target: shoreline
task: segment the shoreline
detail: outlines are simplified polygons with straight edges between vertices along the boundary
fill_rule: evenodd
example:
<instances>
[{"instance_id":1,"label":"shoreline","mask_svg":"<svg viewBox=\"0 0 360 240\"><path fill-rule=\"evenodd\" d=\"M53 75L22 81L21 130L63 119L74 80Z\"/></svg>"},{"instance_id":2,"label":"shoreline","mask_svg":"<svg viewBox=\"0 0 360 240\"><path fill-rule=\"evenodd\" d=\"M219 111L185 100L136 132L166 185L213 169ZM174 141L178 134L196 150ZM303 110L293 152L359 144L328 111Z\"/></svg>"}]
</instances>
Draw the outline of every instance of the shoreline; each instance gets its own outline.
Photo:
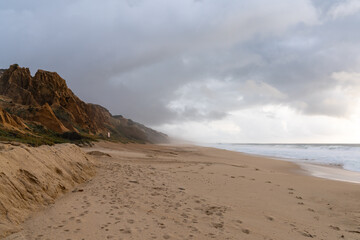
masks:
<instances>
[{"instance_id":1,"label":"shoreline","mask_svg":"<svg viewBox=\"0 0 360 240\"><path fill-rule=\"evenodd\" d=\"M309 174L316 177L321 178L338 181L360 184L360 174L359 172L351 171L344 169L339 166L340 167L330 165L326 165L310 163L304 163L298 162L300 163L295 163L297 164Z\"/></svg>"},{"instance_id":2,"label":"shoreline","mask_svg":"<svg viewBox=\"0 0 360 240\"><path fill-rule=\"evenodd\" d=\"M185 145L155 145L119 144L107 142L99 142L92 148L82 148L84 152L90 153L96 160L97 175L88 182L72 190L42 211L34 213L22 226L22 231L10 236L5 240L40 239L84 239L88 240L107 239L219 239L232 239L259 240L270 239L285 240L289 239L300 240L307 238L334 240L343 239L358 239L360 235L359 201L360 195L358 184L330 180L306 175L300 166L292 162L248 155L237 152L213 148Z\"/></svg>"},{"instance_id":3,"label":"shoreline","mask_svg":"<svg viewBox=\"0 0 360 240\"><path fill-rule=\"evenodd\" d=\"M293 163L301 167L302 170L304 170L304 174L320 178L331 180L346 182L360 184L360 172L348 170L340 166L329 164L325 164L310 162L305 162L307 161L302 159L288 158L284 158L266 155L263 155L238 151L229 149L221 148L211 146L208 148L211 148L223 150L240 153L246 155L275 160L289 162ZM207 147L209 146L197 145L203 147Z\"/></svg>"}]
</instances>

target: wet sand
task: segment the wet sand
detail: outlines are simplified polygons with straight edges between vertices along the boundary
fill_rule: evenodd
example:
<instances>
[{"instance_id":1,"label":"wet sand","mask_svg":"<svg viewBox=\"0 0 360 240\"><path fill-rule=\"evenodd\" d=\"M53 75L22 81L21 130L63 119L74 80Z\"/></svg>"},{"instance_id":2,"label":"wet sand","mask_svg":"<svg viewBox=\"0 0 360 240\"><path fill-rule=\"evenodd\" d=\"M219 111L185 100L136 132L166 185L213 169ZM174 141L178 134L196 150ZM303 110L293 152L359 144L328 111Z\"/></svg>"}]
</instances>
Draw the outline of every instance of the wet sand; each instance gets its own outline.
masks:
<instances>
[{"instance_id":1,"label":"wet sand","mask_svg":"<svg viewBox=\"0 0 360 240\"><path fill-rule=\"evenodd\" d=\"M334 180L347 182L356 183L360 184L360 172L356 172L350 171L344 169L339 166L321 165L320 164L298 163L302 168L303 169L307 171L310 175L322 178L330 179Z\"/></svg>"},{"instance_id":2,"label":"wet sand","mask_svg":"<svg viewBox=\"0 0 360 240\"><path fill-rule=\"evenodd\" d=\"M97 161L97 175L90 181L78 187L42 211L35 214L22 225L24 230L6 239L195 239L326 239L360 239L360 184L329 180L306 175L301 167L293 163L259 157L223 150L192 146L127 145L100 142L95 147L83 150L93 153Z\"/></svg>"}]
</instances>

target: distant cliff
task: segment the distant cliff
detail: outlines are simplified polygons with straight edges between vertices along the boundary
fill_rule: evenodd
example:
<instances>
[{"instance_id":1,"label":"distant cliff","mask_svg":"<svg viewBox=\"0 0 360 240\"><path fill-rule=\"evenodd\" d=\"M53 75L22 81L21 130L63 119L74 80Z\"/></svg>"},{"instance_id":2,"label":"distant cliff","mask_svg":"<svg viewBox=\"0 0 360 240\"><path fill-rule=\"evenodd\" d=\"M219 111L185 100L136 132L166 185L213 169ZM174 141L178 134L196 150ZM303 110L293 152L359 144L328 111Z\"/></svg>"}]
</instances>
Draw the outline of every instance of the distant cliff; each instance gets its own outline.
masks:
<instances>
[{"instance_id":1,"label":"distant cliff","mask_svg":"<svg viewBox=\"0 0 360 240\"><path fill-rule=\"evenodd\" d=\"M100 138L108 138L108 133L110 133L110 140L126 142L157 143L163 143L168 141L167 135L148 128L143 125L121 116L112 116L110 112L105 108L99 105L85 103L74 94L67 86L66 81L59 76L56 72L50 72L42 70L38 70L34 76L31 76L29 69L20 67L16 65L11 65L9 69L0 70L0 140L20 140L38 145L45 143L55 143L59 142L85 139L90 140Z\"/></svg>"}]
</instances>

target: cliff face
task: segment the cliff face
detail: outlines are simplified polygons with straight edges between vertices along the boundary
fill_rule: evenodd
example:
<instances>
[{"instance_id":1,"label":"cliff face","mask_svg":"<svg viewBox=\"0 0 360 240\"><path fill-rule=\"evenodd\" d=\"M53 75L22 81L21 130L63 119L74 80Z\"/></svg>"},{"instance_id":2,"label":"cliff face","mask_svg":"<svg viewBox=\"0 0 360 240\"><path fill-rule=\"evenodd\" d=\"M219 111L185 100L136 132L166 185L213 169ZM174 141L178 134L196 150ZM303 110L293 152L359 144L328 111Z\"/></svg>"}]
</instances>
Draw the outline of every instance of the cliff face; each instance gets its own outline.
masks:
<instances>
[{"instance_id":1,"label":"cliff face","mask_svg":"<svg viewBox=\"0 0 360 240\"><path fill-rule=\"evenodd\" d=\"M28 68L22 68L12 64L9 69L5 70L1 77L2 77L0 84L0 94L7 96L13 99L14 102L25 105L41 106L48 102L49 105L58 104L62 101L71 97L75 97L71 90L67 88L66 82L56 73L40 70L32 77Z\"/></svg>"},{"instance_id":2,"label":"cliff face","mask_svg":"<svg viewBox=\"0 0 360 240\"><path fill-rule=\"evenodd\" d=\"M0 123L4 128L15 129L27 129L27 127L22 120L22 119L14 115L9 114L9 113L4 110L0 108Z\"/></svg>"},{"instance_id":3,"label":"cliff face","mask_svg":"<svg viewBox=\"0 0 360 240\"><path fill-rule=\"evenodd\" d=\"M1 76L6 70L7 69L0 69L0 78Z\"/></svg>"},{"instance_id":4,"label":"cliff face","mask_svg":"<svg viewBox=\"0 0 360 240\"><path fill-rule=\"evenodd\" d=\"M6 110L10 117L22 121L24 125L17 125L16 128L26 129L26 124L39 125L50 131L58 133L74 132L92 135L107 136L109 131L115 138L126 141L151 142L167 142L167 136L125 118L113 117L109 111L101 106L93 104L88 104L79 99L67 86L66 81L60 77L57 73L39 70L32 77L28 68L22 68L17 65L11 65L9 69L0 71L0 107Z\"/></svg>"},{"instance_id":5,"label":"cliff face","mask_svg":"<svg viewBox=\"0 0 360 240\"><path fill-rule=\"evenodd\" d=\"M89 107L74 94L67 86L65 80L60 77L57 73L40 70L37 71L34 77L32 77L28 68L21 68L13 64L9 69L4 72L0 80L0 94L5 96L11 99L13 103L19 104L25 106L30 106L36 110L37 114L26 114L21 116L29 120L37 121L50 129L57 132L76 131L76 127L94 134L104 131L99 124L89 117L89 115L95 115L90 111L94 109ZM62 118L60 121L58 118Z\"/></svg>"}]
</instances>

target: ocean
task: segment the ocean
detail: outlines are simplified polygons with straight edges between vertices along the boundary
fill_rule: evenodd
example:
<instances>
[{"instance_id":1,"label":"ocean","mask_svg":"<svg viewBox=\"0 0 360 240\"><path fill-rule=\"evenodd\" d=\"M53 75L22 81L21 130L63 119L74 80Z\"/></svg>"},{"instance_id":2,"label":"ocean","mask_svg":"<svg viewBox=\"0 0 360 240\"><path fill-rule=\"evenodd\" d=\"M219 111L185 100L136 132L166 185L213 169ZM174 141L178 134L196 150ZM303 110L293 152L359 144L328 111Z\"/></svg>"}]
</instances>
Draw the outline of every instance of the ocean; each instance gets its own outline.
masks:
<instances>
[{"instance_id":1,"label":"ocean","mask_svg":"<svg viewBox=\"0 0 360 240\"><path fill-rule=\"evenodd\" d=\"M231 144L227 143L220 143L216 144L206 144L206 146L240 152L271 157L285 159L290 161L320 164L339 166L346 170L360 172L360 144L239 144L235 143Z\"/></svg>"}]
</instances>

